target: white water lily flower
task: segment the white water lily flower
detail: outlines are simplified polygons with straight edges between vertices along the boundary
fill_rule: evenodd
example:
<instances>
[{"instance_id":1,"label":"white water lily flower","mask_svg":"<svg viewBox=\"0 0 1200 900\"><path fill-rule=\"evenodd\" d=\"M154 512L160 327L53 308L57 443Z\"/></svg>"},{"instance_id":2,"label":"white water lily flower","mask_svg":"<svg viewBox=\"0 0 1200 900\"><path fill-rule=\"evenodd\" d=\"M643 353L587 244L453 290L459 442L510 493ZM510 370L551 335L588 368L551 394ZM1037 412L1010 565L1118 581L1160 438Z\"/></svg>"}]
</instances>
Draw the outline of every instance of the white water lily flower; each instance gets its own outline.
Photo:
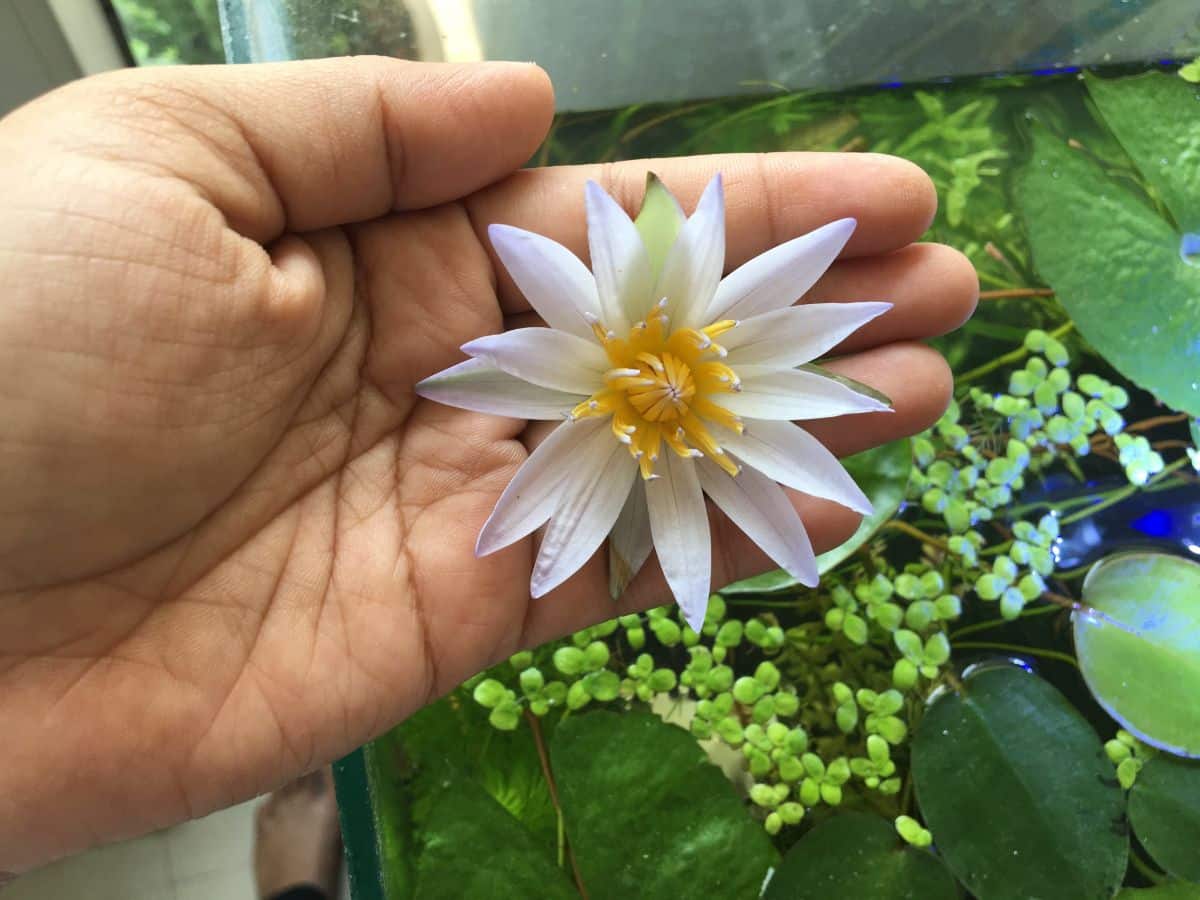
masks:
<instances>
[{"instance_id":1,"label":"white water lily flower","mask_svg":"<svg viewBox=\"0 0 1200 900\"><path fill-rule=\"evenodd\" d=\"M492 225L488 234L503 264L547 327L522 328L473 340L462 347L471 358L420 383L418 394L451 406L522 419L564 419L522 465L480 532L476 552L483 556L518 541L548 522L532 574L531 596L540 598L578 570L610 535L610 585L616 597L655 549L670 589L692 628L701 629L711 588L711 546L705 494L781 567L807 586L819 580L815 558L802 521L780 485L867 513L871 504L830 451L793 421L889 409L875 392L807 364L892 306L883 302L792 304L812 287L845 245L857 223L844 218L776 247L721 278L725 254L724 199L720 175L711 180L690 219L653 174L636 224L595 182L586 186L586 204L592 272L568 249L545 237L506 225Z\"/></svg>"}]
</instances>

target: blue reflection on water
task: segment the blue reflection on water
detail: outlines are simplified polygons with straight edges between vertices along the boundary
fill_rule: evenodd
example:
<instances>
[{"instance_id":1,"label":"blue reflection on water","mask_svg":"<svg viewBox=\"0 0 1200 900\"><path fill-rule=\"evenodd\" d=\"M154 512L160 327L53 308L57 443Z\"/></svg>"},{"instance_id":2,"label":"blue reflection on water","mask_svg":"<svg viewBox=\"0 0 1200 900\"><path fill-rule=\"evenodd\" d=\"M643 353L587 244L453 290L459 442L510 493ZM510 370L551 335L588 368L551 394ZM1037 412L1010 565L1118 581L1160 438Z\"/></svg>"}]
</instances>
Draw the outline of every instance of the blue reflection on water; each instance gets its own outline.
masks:
<instances>
[{"instance_id":1,"label":"blue reflection on water","mask_svg":"<svg viewBox=\"0 0 1200 900\"><path fill-rule=\"evenodd\" d=\"M1120 503L1064 527L1056 548L1059 568L1073 568L1088 564L1116 550L1150 544L1200 557L1200 489L1189 484L1179 487L1147 494L1135 494Z\"/></svg>"},{"instance_id":2,"label":"blue reflection on water","mask_svg":"<svg viewBox=\"0 0 1200 900\"><path fill-rule=\"evenodd\" d=\"M1180 244L1180 256L1183 262L1192 266L1200 266L1200 234L1192 233L1183 233Z\"/></svg>"},{"instance_id":3,"label":"blue reflection on water","mask_svg":"<svg viewBox=\"0 0 1200 900\"><path fill-rule=\"evenodd\" d=\"M1130 523L1132 527L1151 537L1160 538L1169 538L1175 529L1172 516L1169 511L1161 509L1154 509L1137 518Z\"/></svg>"},{"instance_id":4,"label":"blue reflection on water","mask_svg":"<svg viewBox=\"0 0 1200 900\"><path fill-rule=\"evenodd\" d=\"M1063 67L1052 67L1036 69L1032 70L1032 74L1036 76L1045 76L1077 73L1081 71L1081 67L1077 66L1065 66Z\"/></svg>"}]
</instances>

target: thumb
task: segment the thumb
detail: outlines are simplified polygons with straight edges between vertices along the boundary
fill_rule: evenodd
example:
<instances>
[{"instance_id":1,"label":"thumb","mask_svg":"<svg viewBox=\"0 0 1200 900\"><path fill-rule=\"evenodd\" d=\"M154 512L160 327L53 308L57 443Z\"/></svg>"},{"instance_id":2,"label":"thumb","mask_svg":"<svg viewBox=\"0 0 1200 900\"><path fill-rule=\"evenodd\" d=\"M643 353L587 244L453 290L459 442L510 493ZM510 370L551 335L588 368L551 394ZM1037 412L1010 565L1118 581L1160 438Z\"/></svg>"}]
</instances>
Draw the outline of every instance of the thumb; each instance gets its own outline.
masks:
<instances>
[{"instance_id":1,"label":"thumb","mask_svg":"<svg viewBox=\"0 0 1200 900\"><path fill-rule=\"evenodd\" d=\"M225 215L230 227L259 242L268 242L285 231L304 231L369 219L393 210L434 205L460 197L506 175L526 161L544 137L553 113L553 94L547 75L533 64L505 63L444 64L407 62L383 57L356 57L271 64L127 70L78 82L12 115L27 119L32 110L47 103L69 105L42 121L99 145L106 158L166 172L190 183Z\"/></svg>"}]
</instances>

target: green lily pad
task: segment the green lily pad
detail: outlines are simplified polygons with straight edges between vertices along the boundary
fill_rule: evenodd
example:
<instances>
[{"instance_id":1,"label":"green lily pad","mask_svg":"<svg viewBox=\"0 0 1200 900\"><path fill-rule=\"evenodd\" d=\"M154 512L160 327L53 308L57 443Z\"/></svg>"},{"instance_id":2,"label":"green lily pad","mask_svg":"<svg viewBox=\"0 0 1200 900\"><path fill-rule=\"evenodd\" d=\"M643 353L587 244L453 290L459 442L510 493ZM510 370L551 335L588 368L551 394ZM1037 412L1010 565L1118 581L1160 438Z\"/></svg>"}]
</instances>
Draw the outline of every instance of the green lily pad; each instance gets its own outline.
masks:
<instances>
[{"instance_id":1,"label":"green lily pad","mask_svg":"<svg viewBox=\"0 0 1200 900\"><path fill-rule=\"evenodd\" d=\"M431 793L428 818L421 824L421 851L417 862L415 900L460 900L465 897L485 897L497 900L524 900L535 897L551 900L578 900L578 895L566 873L556 865L549 846L540 842L475 782L468 778L446 779L445 788Z\"/></svg>"},{"instance_id":2,"label":"green lily pad","mask_svg":"<svg viewBox=\"0 0 1200 900\"><path fill-rule=\"evenodd\" d=\"M1147 743L1185 756L1200 756L1200 564L1178 557L1146 551L1114 555L1095 565L1083 583L1083 600L1094 612L1085 609L1073 614L1076 651L1084 678L1102 707L1128 730Z\"/></svg>"},{"instance_id":3,"label":"green lily pad","mask_svg":"<svg viewBox=\"0 0 1200 900\"><path fill-rule=\"evenodd\" d=\"M1147 851L1164 870L1176 878L1200 882L1200 763L1159 754L1147 762L1139 773L1129 796L1129 818L1135 833Z\"/></svg>"},{"instance_id":4,"label":"green lily pad","mask_svg":"<svg viewBox=\"0 0 1200 900\"><path fill-rule=\"evenodd\" d=\"M1034 897L1062 900L1089 900L1113 896L1125 873L1129 841L1122 827L1125 809L1124 797L1098 736L1062 694L1042 679L1017 667L988 668L965 680L962 693L947 692L932 704L918 727L913 746L912 769L920 810L948 867L979 900L1027 900Z\"/></svg>"},{"instance_id":5,"label":"green lily pad","mask_svg":"<svg viewBox=\"0 0 1200 900\"><path fill-rule=\"evenodd\" d=\"M1180 228L1186 231L1200 230L1200 90L1175 76L1151 72L1132 77L1110 79L1086 76L1088 90L1105 121L1145 178L1159 193Z\"/></svg>"},{"instance_id":6,"label":"green lily pad","mask_svg":"<svg viewBox=\"0 0 1200 900\"><path fill-rule=\"evenodd\" d=\"M451 777L466 777L476 782L538 839L550 844L556 840L557 818L543 774L535 743L528 728L522 727L514 731L499 731L488 723L488 711L473 700L468 690L460 690L418 711L391 733L395 739L394 759L401 760L416 771L440 774L449 768ZM423 805L424 797L398 799L400 805ZM548 718L543 725L549 735L554 723Z\"/></svg>"},{"instance_id":7,"label":"green lily pad","mask_svg":"<svg viewBox=\"0 0 1200 900\"><path fill-rule=\"evenodd\" d=\"M955 881L943 864L929 852L915 849L901 840L890 823L875 815L859 812L844 812L834 816L811 831L788 852L769 882L763 900L828 900L832 898L868 898L880 900L954 900L960 895Z\"/></svg>"},{"instance_id":8,"label":"green lily pad","mask_svg":"<svg viewBox=\"0 0 1200 900\"><path fill-rule=\"evenodd\" d=\"M870 500L874 508L872 515L864 517L855 533L844 543L817 557L818 571L823 574L842 562L873 537L880 527L894 515L903 501L912 465L911 440L903 438L844 459L843 464ZM776 570L728 585L720 592L729 596L773 592L797 587L800 583L784 570Z\"/></svg>"},{"instance_id":9,"label":"green lily pad","mask_svg":"<svg viewBox=\"0 0 1200 900\"><path fill-rule=\"evenodd\" d=\"M1152 887L1146 888L1125 888L1117 894L1115 900L1200 900L1200 884L1181 882L1169 882Z\"/></svg>"},{"instance_id":10,"label":"green lily pad","mask_svg":"<svg viewBox=\"0 0 1200 900\"><path fill-rule=\"evenodd\" d=\"M1181 258L1181 235L1148 202L1127 186L1110 177L1092 158L1041 127L1033 128L1031 161L1016 177L1015 194L1026 223L1036 268L1052 287L1085 339L1125 376L1176 409L1200 416L1200 270ZM1200 114L1169 123L1185 131L1200 128Z\"/></svg>"},{"instance_id":11,"label":"green lily pad","mask_svg":"<svg viewBox=\"0 0 1200 900\"><path fill-rule=\"evenodd\" d=\"M589 896L595 900L660 900L676 900L693 886L708 900L733 900L756 896L777 855L761 824L753 820L722 771L711 763L690 733L646 713L615 714L607 711L595 711L568 719L558 726L550 745L550 757L562 805L567 834Z\"/></svg>"}]
</instances>

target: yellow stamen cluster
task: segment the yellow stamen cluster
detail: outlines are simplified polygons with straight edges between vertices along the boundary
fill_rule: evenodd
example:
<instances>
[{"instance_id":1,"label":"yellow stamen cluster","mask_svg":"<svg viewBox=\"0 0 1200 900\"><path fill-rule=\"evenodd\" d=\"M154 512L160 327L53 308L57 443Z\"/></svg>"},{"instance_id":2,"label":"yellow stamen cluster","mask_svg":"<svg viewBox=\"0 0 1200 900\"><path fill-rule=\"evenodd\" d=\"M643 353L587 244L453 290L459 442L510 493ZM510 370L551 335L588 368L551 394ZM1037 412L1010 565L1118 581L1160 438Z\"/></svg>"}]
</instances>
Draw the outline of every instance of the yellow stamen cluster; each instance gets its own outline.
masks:
<instances>
[{"instance_id":1,"label":"yellow stamen cluster","mask_svg":"<svg viewBox=\"0 0 1200 900\"><path fill-rule=\"evenodd\" d=\"M740 391L741 385L736 373L721 361L727 353L714 339L737 325L733 320L720 321L701 329L672 329L662 301L647 319L633 325L627 338L619 337L595 320L591 327L605 350L612 367L606 374L605 387L572 410L571 417L610 416L613 433L638 461L643 478L652 478L662 444L682 457L708 457L733 476L739 470L710 433L707 423L715 423L741 434L743 426L739 419L713 399L718 394Z\"/></svg>"}]
</instances>

